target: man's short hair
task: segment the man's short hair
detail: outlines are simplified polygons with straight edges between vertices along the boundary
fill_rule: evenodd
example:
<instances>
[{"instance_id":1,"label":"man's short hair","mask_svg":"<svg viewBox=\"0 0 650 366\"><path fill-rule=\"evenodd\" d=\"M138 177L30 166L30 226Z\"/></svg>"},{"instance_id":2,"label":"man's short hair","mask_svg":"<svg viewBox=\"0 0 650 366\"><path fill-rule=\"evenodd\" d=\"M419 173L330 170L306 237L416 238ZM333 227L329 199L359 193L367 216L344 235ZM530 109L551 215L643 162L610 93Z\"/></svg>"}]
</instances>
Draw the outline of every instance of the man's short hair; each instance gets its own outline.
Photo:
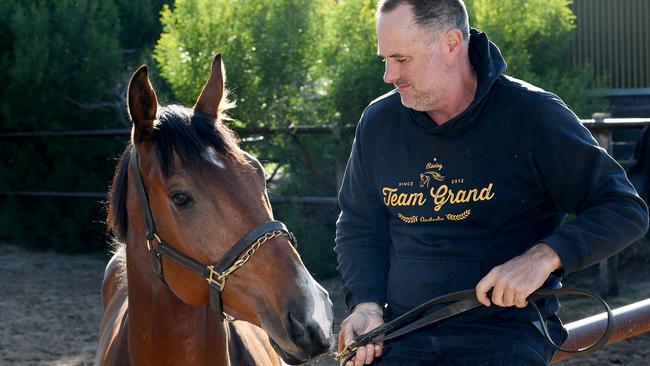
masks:
<instances>
[{"instance_id":1,"label":"man's short hair","mask_svg":"<svg viewBox=\"0 0 650 366\"><path fill-rule=\"evenodd\" d=\"M400 5L405 4L412 6L415 24L437 31L447 31L451 29L456 28L461 31L464 40L468 40L469 36L469 22L466 8L463 0L380 0L378 6L378 13L387 13L395 9Z\"/></svg>"}]
</instances>

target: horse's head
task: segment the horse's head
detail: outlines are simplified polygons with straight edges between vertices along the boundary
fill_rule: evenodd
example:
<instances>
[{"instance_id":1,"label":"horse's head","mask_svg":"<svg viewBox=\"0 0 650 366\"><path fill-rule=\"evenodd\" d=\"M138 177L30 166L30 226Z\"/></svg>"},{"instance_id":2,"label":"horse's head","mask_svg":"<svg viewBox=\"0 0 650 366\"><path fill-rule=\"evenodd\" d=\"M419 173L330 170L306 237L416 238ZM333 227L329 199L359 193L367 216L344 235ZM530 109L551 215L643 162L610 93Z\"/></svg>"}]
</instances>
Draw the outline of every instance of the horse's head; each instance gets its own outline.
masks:
<instances>
[{"instance_id":1,"label":"horse's head","mask_svg":"<svg viewBox=\"0 0 650 366\"><path fill-rule=\"evenodd\" d=\"M224 85L225 75L219 54L214 59L211 74L193 109L174 105L160 108L155 92L148 78L146 65L140 68L132 75L128 91L128 110L132 123L132 147L125 155L137 155L137 161L131 166L122 164L128 171L128 199L126 205L130 223L136 226L124 232L129 243L139 245L146 251L144 210L136 196L137 174L141 175L157 236L170 247L206 267L219 261L229 249L253 228L274 218L266 191L263 167L257 160L240 149L232 132L224 124L224 110L228 105ZM228 276L221 295L224 312L264 328L284 360L291 363L299 363L328 350L332 344L332 306L326 291L312 278L286 235L278 235L263 243L246 263ZM210 291L206 279L162 255L164 278L170 291L188 305L210 304ZM154 252L161 243L153 239L150 244Z\"/></svg>"}]
</instances>

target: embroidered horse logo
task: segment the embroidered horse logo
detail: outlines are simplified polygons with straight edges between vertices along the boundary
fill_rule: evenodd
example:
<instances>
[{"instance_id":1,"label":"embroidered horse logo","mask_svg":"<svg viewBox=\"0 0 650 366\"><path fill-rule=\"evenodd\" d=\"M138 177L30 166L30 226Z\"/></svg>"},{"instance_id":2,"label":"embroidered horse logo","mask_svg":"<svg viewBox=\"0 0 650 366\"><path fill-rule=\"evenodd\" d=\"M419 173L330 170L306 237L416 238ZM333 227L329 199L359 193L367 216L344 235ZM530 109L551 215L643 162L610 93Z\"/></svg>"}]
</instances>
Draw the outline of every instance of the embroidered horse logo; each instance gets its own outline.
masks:
<instances>
[{"instance_id":1,"label":"embroidered horse logo","mask_svg":"<svg viewBox=\"0 0 650 366\"><path fill-rule=\"evenodd\" d=\"M432 171L427 171L425 172L420 174L420 187L422 188L426 186L428 188L430 183L432 178L433 179L439 181L444 181L444 176L438 172Z\"/></svg>"}]
</instances>

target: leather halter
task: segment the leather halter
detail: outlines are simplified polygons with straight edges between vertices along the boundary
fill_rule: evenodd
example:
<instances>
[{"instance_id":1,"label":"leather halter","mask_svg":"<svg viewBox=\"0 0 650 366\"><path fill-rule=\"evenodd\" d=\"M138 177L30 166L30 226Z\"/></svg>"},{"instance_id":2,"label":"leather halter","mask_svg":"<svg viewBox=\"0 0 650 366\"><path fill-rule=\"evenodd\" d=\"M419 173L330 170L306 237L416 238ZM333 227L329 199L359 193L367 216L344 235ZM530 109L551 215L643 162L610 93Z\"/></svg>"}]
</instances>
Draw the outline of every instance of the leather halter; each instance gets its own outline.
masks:
<instances>
[{"instance_id":1,"label":"leather halter","mask_svg":"<svg viewBox=\"0 0 650 366\"><path fill-rule=\"evenodd\" d=\"M528 298L528 305L534 308L540 320L543 334L549 344L557 351L574 354L587 354L595 351L605 345L613 333L614 316L608 304L599 296L589 291L575 288L560 288L556 289L540 289L532 293ZM555 343L550 336L545 320L535 302L543 298L558 295L577 295L589 297L598 301L604 308L607 314L607 327L599 339L590 345L576 350L565 349ZM444 320L483 306L476 298L475 289L469 289L448 294L429 300L406 313L366 333L356 337L339 352L329 354L342 365L355 356L357 348L370 344L374 344L396 338L427 326L433 325ZM448 304L430 313L425 312L432 307L443 304Z\"/></svg>"},{"instance_id":2,"label":"leather halter","mask_svg":"<svg viewBox=\"0 0 650 366\"><path fill-rule=\"evenodd\" d=\"M153 269L165 286L169 287L164 277L161 258L165 256L176 263L181 265L191 271L197 273L208 282L210 291L210 305L218 314L222 314L226 320L235 320L224 312L221 294L225 286L227 277L236 270L244 265L262 244L271 239L278 236L286 236L293 246L297 247L296 239L281 221L267 221L254 228L246 234L222 256L220 260L210 266L201 263L175 249L162 240L157 235L153 218L139 167L139 160L137 152L134 147L131 154L129 163L135 174L135 184L138 197L143 213L146 231L146 242L147 248L152 257L152 265ZM153 240L158 241L156 246L150 245Z\"/></svg>"}]
</instances>

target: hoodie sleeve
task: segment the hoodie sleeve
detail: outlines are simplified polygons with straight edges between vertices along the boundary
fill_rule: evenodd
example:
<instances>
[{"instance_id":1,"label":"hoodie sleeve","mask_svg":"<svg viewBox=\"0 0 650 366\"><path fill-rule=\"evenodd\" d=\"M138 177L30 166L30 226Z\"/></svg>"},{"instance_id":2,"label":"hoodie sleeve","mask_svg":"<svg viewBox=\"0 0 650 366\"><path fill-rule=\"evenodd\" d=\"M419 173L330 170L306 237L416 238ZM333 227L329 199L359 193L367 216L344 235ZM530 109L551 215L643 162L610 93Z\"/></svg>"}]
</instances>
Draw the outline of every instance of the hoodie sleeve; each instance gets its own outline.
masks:
<instances>
[{"instance_id":1,"label":"hoodie sleeve","mask_svg":"<svg viewBox=\"0 0 650 366\"><path fill-rule=\"evenodd\" d=\"M564 273L574 272L589 266L614 254L643 236L648 228L648 209L627 178L623 169L604 149L600 148L587 129L582 126L576 116L556 96L546 98L543 102L536 127L533 151L535 163L542 181L557 207L565 212L575 215L573 219L564 223L552 234L543 240L557 252L563 264Z\"/></svg>"},{"instance_id":2,"label":"hoodie sleeve","mask_svg":"<svg viewBox=\"0 0 650 366\"><path fill-rule=\"evenodd\" d=\"M367 173L368 167L364 161L364 151L370 150L365 145L373 142L363 140L363 116L358 126L339 195L339 203L341 212L337 222L335 251L337 255L338 269L342 276L342 287L347 305L350 310L357 304L364 302L375 302L383 306L385 299L385 293L388 263L389 242L390 244L388 213L381 200L370 177Z\"/></svg>"}]
</instances>

